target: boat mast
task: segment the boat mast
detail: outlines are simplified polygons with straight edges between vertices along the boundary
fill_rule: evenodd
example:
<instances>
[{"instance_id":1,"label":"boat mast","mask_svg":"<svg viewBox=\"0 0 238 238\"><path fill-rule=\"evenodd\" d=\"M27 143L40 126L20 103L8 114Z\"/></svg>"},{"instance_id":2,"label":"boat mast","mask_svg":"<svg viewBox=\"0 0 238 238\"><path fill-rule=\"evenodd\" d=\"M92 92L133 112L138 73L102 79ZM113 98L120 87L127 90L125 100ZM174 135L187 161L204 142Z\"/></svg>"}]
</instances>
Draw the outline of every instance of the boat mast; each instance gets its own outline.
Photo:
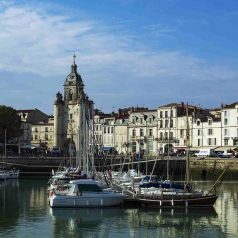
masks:
<instances>
[{"instance_id":1,"label":"boat mast","mask_svg":"<svg viewBox=\"0 0 238 238\"><path fill-rule=\"evenodd\" d=\"M169 174L170 168L170 153L171 149L170 142L171 126L171 120L172 112L172 108L171 106L170 111L169 120L167 125L168 127L168 146L167 157L168 155L167 160L167 180L171 179L170 178L170 172Z\"/></svg>"},{"instance_id":2,"label":"boat mast","mask_svg":"<svg viewBox=\"0 0 238 238\"><path fill-rule=\"evenodd\" d=\"M5 151L5 159L7 156L7 141L6 137L7 139L7 134L6 129L4 130L5 136L5 146L4 151L5 149L4 153Z\"/></svg>"},{"instance_id":3,"label":"boat mast","mask_svg":"<svg viewBox=\"0 0 238 238\"><path fill-rule=\"evenodd\" d=\"M190 140L189 126L188 111L188 104L187 102L186 109L186 145L187 149L186 158L186 175L185 173L186 177L185 178L186 184L189 184L190 178L190 165L189 167L190 161L189 163L190 159L189 157L190 155L189 156Z\"/></svg>"}]
</instances>

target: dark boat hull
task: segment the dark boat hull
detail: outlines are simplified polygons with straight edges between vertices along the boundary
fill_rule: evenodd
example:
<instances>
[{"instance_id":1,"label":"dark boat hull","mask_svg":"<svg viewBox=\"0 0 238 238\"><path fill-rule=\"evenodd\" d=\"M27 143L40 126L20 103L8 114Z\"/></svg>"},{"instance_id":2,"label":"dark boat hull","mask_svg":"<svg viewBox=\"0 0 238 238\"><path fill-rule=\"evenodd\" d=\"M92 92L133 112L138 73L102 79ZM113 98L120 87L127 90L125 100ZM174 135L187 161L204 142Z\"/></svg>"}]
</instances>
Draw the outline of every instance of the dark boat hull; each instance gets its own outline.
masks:
<instances>
[{"instance_id":1,"label":"dark boat hull","mask_svg":"<svg viewBox=\"0 0 238 238\"><path fill-rule=\"evenodd\" d=\"M165 199L155 198L157 199L149 198L138 198L138 203L143 207L160 207L158 208L165 207L210 207L214 206L215 203L218 197L218 196L214 194L215 195L208 195L199 197L183 198L185 199L181 198L176 199L176 198L169 199Z\"/></svg>"}]
</instances>

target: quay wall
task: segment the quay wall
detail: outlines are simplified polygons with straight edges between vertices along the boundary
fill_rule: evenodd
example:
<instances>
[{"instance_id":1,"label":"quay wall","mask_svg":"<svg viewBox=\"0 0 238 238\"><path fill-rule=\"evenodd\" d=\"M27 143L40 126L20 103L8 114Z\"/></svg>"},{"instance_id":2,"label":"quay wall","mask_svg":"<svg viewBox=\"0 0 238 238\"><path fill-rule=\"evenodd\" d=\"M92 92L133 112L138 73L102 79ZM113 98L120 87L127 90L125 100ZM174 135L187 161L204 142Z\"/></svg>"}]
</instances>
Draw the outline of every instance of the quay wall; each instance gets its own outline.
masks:
<instances>
[{"instance_id":1,"label":"quay wall","mask_svg":"<svg viewBox=\"0 0 238 238\"><path fill-rule=\"evenodd\" d=\"M144 173L150 174L153 170L153 174L166 178L167 170L167 166L169 163L169 174L171 178L183 179L185 171L185 158L178 157L170 158L168 162L166 157L159 159L155 157L144 157L143 160L137 161L130 161L129 158L113 157L108 156L107 158L95 158L95 165L98 171L106 170L111 168L119 171L121 170L126 171L129 169L139 170ZM50 175L53 169L55 170L61 166L68 166L70 161L69 158L63 157L43 157L45 158L37 157L10 157L0 159L0 165L17 169L19 169L22 175ZM208 179L214 179L218 177L222 171L228 167L228 169L224 176L225 178L238 180L238 158L207 158L200 160L194 157L190 159L190 164L191 174L193 179L199 179L203 178ZM72 164L75 164L75 159L71 159Z\"/></svg>"}]
</instances>

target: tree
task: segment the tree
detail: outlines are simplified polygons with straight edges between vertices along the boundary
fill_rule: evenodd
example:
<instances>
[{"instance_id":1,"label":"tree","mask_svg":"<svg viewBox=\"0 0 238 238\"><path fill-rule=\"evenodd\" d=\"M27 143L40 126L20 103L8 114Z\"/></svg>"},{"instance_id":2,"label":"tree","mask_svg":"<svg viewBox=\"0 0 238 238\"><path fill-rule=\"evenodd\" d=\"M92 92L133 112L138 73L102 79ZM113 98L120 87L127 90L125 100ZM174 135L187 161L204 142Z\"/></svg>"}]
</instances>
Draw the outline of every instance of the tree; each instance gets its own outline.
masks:
<instances>
[{"instance_id":1,"label":"tree","mask_svg":"<svg viewBox=\"0 0 238 238\"><path fill-rule=\"evenodd\" d=\"M21 120L19 116L17 115L17 111L11 107L8 107L4 105L0 105L0 143L4 143L5 141L5 129L6 131L6 135L7 141L19 137L22 133L21 128L20 130L21 124Z\"/></svg>"}]
</instances>

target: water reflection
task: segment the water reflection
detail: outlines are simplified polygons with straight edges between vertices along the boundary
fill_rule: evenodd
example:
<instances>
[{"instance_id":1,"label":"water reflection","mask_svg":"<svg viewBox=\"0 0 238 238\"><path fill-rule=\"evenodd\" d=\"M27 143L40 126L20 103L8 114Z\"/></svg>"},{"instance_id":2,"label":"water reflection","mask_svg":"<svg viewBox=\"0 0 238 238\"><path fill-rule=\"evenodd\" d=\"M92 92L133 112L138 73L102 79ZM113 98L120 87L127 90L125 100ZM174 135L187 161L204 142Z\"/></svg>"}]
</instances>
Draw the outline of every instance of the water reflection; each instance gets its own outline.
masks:
<instances>
[{"instance_id":1,"label":"water reflection","mask_svg":"<svg viewBox=\"0 0 238 238\"><path fill-rule=\"evenodd\" d=\"M63 237L69 235L76 238L80 232L80 237L112 237L112 235L118 237L148 237L156 234L162 237L194 237L196 229L203 226L212 225L212 221L218 216L214 208L208 209L201 212L201 209L165 209L161 210L135 209L127 209L112 209L49 209L53 219L54 231L55 236ZM214 229L221 234L223 233L216 227L211 227ZM201 234L201 229L198 230Z\"/></svg>"},{"instance_id":2,"label":"water reflection","mask_svg":"<svg viewBox=\"0 0 238 238\"><path fill-rule=\"evenodd\" d=\"M16 237L20 238L33 237L112 237L128 237L132 238L143 237L177 237L207 237L211 238L220 237L238 237L238 193L237 182L224 182L220 188L220 193L214 209L123 209L119 208L99 209L49 209L46 193L47 179L20 179L20 180L0 182L0 237ZM212 182L203 182L198 185L203 189L210 188Z\"/></svg>"}]
</instances>

